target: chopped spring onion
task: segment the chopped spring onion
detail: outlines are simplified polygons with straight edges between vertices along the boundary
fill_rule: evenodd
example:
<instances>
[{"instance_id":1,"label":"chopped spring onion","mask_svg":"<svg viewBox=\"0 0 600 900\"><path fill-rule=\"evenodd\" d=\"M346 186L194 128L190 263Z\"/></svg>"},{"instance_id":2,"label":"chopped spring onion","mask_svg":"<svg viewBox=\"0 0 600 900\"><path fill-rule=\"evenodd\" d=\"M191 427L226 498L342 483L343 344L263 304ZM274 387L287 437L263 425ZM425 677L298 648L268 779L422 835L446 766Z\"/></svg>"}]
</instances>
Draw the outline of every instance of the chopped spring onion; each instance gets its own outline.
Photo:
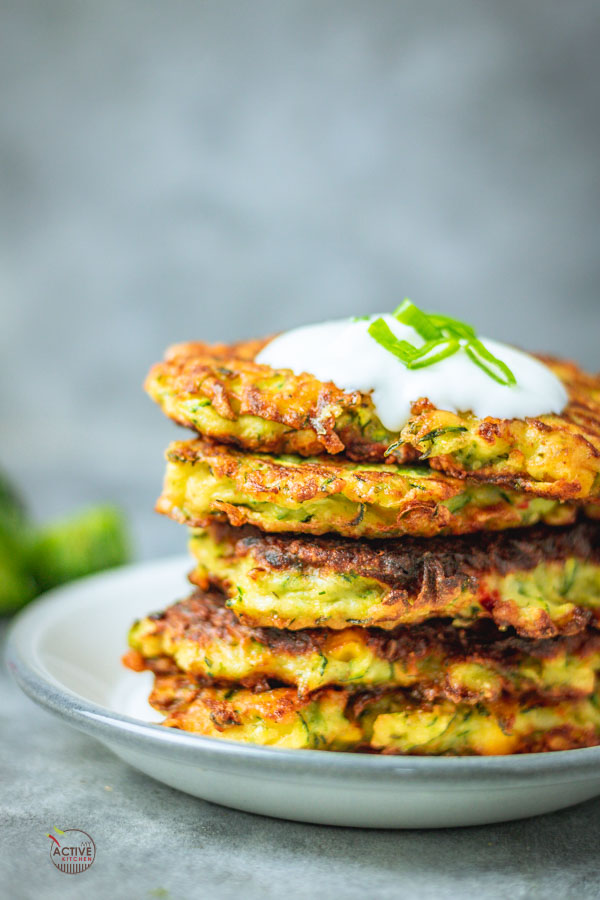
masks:
<instances>
[{"instance_id":1,"label":"chopped spring onion","mask_svg":"<svg viewBox=\"0 0 600 900\"><path fill-rule=\"evenodd\" d=\"M434 341L439 340L444 336L440 330L427 314L423 312L409 300L405 299L401 305L394 311L393 316L400 322L414 328L425 341Z\"/></svg>"},{"instance_id":2,"label":"chopped spring onion","mask_svg":"<svg viewBox=\"0 0 600 900\"><path fill-rule=\"evenodd\" d=\"M473 327L459 320L440 314L426 314L406 298L393 314L398 321L413 328L424 341L422 347L416 347L409 342L396 337L383 318L379 317L368 327L368 333L385 349L394 355L409 369L425 368L451 356L463 347L471 360L490 377L502 385L511 386L516 385L516 377L506 364L491 353L479 339Z\"/></svg>"},{"instance_id":3,"label":"chopped spring onion","mask_svg":"<svg viewBox=\"0 0 600 900\"><path fill-rule=\"evenodd\" d=\"M466 351L471 360L475 363L487 374L499 383L505 385L516 385L516 379L513 373L507 365L501 360L493 355L479 340L475 339L470 342L466 347ZM485 363L483 360L491 364L492 367L496 367L496 371Z\"/></svg>"},{"instance_id":4,"label":"chopped spring onion","mask_svg":"<svg viewBox=\"0 0 600 900\"><path fill-rule=\"evenodd\" d=\"M407 366L418 350L408 342L398 339L393 333L385 321L380 316L368 327L368 332L380 345L393 354Z\"/></svg>"},{"instance_id":5,"label":"chopped spring onion","mask_svg":"<svg viewBox=\"0 0 600 900\"><path fill-rule=\"evenodd\" d=\"M432 341L425 344L408 364L408 367L414 369L427 367L452 355L458 351L460 347L459 341L455 339L448 339L437 342ZM430 354L430 351L440 347L442 348L437 354Z\"/></svg>"}]
</instances>

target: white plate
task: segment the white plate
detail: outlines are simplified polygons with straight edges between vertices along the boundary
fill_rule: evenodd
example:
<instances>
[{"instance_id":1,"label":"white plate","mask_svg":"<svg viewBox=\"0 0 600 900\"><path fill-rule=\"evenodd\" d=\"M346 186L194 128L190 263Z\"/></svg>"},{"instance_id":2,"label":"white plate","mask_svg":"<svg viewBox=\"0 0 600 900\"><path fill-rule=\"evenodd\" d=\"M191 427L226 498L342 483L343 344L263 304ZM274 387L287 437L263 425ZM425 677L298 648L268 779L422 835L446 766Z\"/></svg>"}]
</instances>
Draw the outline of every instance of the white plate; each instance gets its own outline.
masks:
<instances>
[{"instance_id":1,"label":"white plate","mask_svg":"<svg viewBox=\"0 0 600 900\"><path fill-rule=\"evenodd\" d=\"M166 784L210 801L251 812L308 822L363 827L438 827L482 824L530 816L572 805L600 794L600 748L503 757L439 758L363 755L269 748L203 737L155 725L159 716L145 703L151 682L150 673L135 674L120 664L129 628L134 619L162 608L188 592L185 574L190 562L184 557L118 569L54 591L22 611L11 630L8 652L9 669L28 695L71 725L99 739L126 762Z\"/></svg>"}]
</instances>

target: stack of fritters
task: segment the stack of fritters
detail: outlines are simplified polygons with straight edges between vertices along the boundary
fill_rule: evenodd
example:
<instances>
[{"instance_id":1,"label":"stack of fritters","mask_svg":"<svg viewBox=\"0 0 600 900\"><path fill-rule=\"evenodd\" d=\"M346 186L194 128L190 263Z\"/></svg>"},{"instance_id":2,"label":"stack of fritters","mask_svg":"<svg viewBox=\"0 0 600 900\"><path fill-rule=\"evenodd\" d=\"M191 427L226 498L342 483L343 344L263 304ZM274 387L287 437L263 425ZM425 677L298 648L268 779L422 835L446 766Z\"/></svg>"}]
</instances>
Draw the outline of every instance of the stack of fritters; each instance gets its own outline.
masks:
<instances>
[{"instance_id":1,"label":"stack of fritters","mask_svg":"<svg viewBox=\"0 0 600 900\"><path fill-rule=\"evenodd\" d=\"M370 396L253 362L264 341L227 346L178 345L149 373L146 388L170 418L197 431L196 438L169 446L165 485L156 509L191 528L194 591L189 598L133 624L126 664L156 673L150 703L166 715L164 724L206 735L287 747L423 754L491 754L563 749L600 743L600 510L600 379L584 375L571 363L543 360L565 384L571 401L563 414L523 420L483 419L436 409L425 398L417 399L401 433L388 432L378 419Z\"/></svg>"}]
</instances>

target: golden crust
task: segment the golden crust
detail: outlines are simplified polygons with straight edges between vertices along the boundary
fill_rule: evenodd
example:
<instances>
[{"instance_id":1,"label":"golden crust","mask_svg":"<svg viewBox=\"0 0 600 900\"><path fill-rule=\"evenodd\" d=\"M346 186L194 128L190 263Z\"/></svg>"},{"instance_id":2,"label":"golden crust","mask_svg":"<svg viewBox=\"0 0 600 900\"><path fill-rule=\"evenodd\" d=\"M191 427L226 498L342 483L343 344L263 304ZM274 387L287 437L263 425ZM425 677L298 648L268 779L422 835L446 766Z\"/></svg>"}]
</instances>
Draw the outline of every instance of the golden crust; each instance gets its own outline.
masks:
<instances>
[{"instance_id":1,"label":"golden crust","mask_svg":"<svg viewBox=\"0 0 600 900\"><path fill-rule=\"evenodd\" d=\"M501 631L487 619L468 629L455 627L447 620L435 620L408 628L400 627L388 632L373 628L347 628L338 632L323 628L292 631L270 628L252 628L242 623L225 604L225 597L215 592L197 592L188 598L134 624L130 633L130 646L139 651L147 668L153 669L172 660L173 668L220 683L240 683L247 687L264 686L277 682L295 686L301 694L332 685L409 687L428 699L442 697L457 702L491 701L507 694L517 696L534 692L546 698L585 696L593 692L600 663L600 632L592 630L568 637L532 641ZM132 660L129 667L139 670L140 664Z\"/></svg>"},{"instance_id":2,"label":"golden crust","mask_svg":"<svg viewBox=\"0 0 600 900\"><path fill-rule=\"evenodd\" d=\"M432 618L449 617L466 625L490 616L499 628L513 627L523 637L538 639L578 633L600 618L600 525L583 520L568 528L534 527L503 532L424 539L405 537L396 540L358 541L334 536L314 537L263 534L256 529L213 525L208 531L194 535L189 546L198 564L189 579L204 588L209 582L223 589L235 614L250 625L291 629L322 627L342 629L351 624L386 629L415 624Z\"/></svg>"},{"instance_id":3,"label":"golden crust","mask_svg":"<svg viewBox=\"0 0 600 900\"><path fill-rule=\"evenodd\" d=\"M544 415L537 418L505 420L491 417L481 420L469 413L457 414L437 409L424 398L416 398L411 417L400 433L388 432L377 418L370 394L343 391L330 382L322 382L307 373L295 374L288 370L274 370L253 360L266 343L268 339L210 346L199 342L176 345L169 350L164 361L151 368L145 387L169 417L210 437L249 449L274 453L298 453L304 456L344 452L350 459L380 461L388 455L398 463L426 457L431 465L453 475L513 486L521 490L562 500L600 498L600 376L585 375L575 364L548 357L539 357L561 379L569 395L569 404L561 415Z\"/></svg>"},{"instance_id":4,"label":"golden crust","mask_svg":"<svg viewBox=\"0 0 600 900\"><path fill-rule=\"evenodd\" d=\"M167 715L164 725L206 736L259 744L300 749L362 751L408 755L497 755L560 750L597 745L600 741L600 715L595 697L546 702L534 695L520 700L509 698L474 705L443 700L430 702L403 690L357 692L346 689L325 688L303 697L294 688L277 688L257 692L246 689L207 687L201 680L196 683L188 675L157 675L149 703Z\"/></svg>"},{"instance_id":5,"label":"golden crust","mask_svg":"<svg viewBox=\"0 0 600 900\"><path fill-rule=\"evenodd\" d=\"M309 456L325 452L340 453L345 445L336 430L336 423L345 411L361 404L361 394L344 392L331 383L322 383L309 374L295 375L288 371L277 371L253 361L269 338L230 345L193 342L176 345L168 350L164 361L153 366L145 382L145 388L173 420L184 426L195 427L194 401L207 399L218 415L223 419L222 428L207 435L219 440L228 440L250 449L281 453L296 452ZM243 416L253 416L281 426L268 437L264 435L254 443L250 437L236 437L227 426ZM369 458L368 451L359 458Z\"/></svg>"},{"instance_id":6,"label":"golden crust","mask_svg":"<svg viewBox=\"0 0 600 900\"><path fill-rule=\"evenodd\" d=\"M268 532L299 532L320 535L331 531L350 537L395 537L407 534L429 537L440 534L460 534L517 527L542 521L557 525L572 522L576 516L574 506L452 477L424 466L408 468L390 464L353 463L343 457L307 459L247 453L203 439L173 443L167 450L168 465L163 492L156 505L156 510L192 527L203 527L213 520L227 520L233 525L253 524Z\"/></svg>"},{"instance_id":7,"label":"golden crust","mask_svg":"<svg viewBox=\"0 0 600 900\"><path fill-rule=\"evenodd\" d=\"M149 704L167 716L162 725L213 737L220 737L245 742L299 749L351 750L363 745L363 731L344 714L348 697L348 692L326 689L302 697L292 688L276 688L260 692L244 689L211 687L198 678L194 692L194 678L181 674L156 676L154 688L149 697Z\"/></svg>"}]
</instances>

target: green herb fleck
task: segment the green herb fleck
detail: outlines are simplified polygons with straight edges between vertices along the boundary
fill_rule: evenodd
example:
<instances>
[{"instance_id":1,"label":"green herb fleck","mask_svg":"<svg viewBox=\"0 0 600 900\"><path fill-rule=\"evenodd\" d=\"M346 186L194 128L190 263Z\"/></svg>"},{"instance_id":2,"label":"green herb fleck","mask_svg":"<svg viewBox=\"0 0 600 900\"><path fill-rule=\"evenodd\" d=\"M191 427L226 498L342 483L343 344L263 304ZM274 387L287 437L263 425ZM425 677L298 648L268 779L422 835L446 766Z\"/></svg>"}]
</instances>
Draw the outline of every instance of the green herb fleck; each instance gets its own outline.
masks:
<instances>
[{"instance_id":1,"label":"green herb fleck","mask_svg":"<svg viewBox=\"0 0 600 900\"><path fill-rule=\"evenodd\" d=\"M465 432L469 429L463 426L449 426L445 427L441 427L433 430L424 435L419 441L419 443L429 441L433 441L444 434Z\"/></svg>"},{"instance_id":2,"label":"green herb fleck","mask_svg":"<svg viewBox=\"0 0 600 900\"><path fill-rule=\"evenodd\" d=\"M404 442L402 439L398 439L391 444L387 447L384 453L384 457L386 457L395 451L398 447L402 446Z\"/></svg>"},{"instance_id":3,"label":"green herb fleck","mask_svg":"<svg viewBox=\"0 0 600 900\"><path fill-rule=\"evenodd\" d=\"M450 513L456 513L469 503L470 497L468 493L461 493L443 502L443 505L448 509Z\"/></svg>"},{"instance_id":4,"label":"green herb fleck","mask_svg":"<svg viewBox=\"0 0 600 900\"><path fill-rule=\"evenodd\" d=\"M361 503L359 506L359 510L357 514L349 523L350 526L355 526L361 523L364 516L365 510L366 509L365 504Z\"/></svg>"}]
</instances>

